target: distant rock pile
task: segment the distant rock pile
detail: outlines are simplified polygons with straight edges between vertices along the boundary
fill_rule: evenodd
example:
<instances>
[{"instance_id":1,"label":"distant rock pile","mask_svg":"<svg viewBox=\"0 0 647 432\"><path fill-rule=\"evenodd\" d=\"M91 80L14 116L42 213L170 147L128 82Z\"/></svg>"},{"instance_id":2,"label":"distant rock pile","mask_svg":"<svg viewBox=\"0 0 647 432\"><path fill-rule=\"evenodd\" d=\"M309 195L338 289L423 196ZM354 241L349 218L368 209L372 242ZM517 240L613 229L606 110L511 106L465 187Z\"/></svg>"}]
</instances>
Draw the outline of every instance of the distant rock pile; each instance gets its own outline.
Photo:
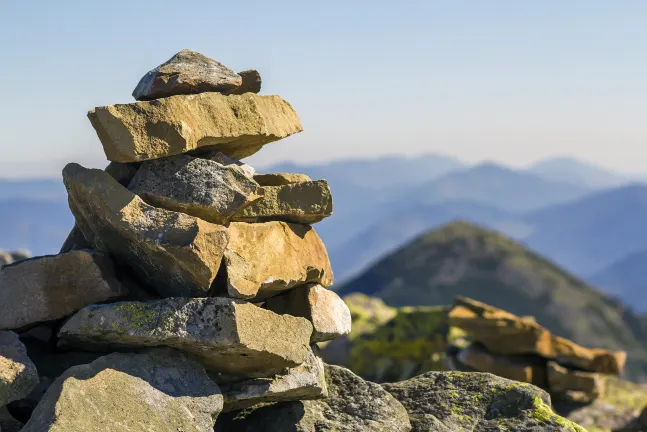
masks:
<instances>
[{"instance_id":1,"label":"distant rock pile","mask_svg":"<svg viewBox=\"0 0 647 432\"><path fill-rule=\"evenodd\" d=\"M461 328L473 343L467 347L456 351L449 357L448 364L450 369L487 372L518 381L530 383L547 390L555 399L570 403L589 403L603 395L604 387L603 377L607 375L617 376L622 374L626 359L626 353L586 348L564 338L552 335L549 331L530 318L522 318L502 310L468 298L458 297L448 314L448 325Z\"/></svg>"},{"instance_id":2,"label":"distant rock pile","mask_svg":"<svg viewBox=\"0 0 647 432\"><path fill-rule=\"evenodd\" d=\"M546 392L489 375L430 375L388 387L366 381L346 369L323 364L316 346L350 334L351 314L345 303L332 290L333 276L326 248L311 225L333 214L332 198L327 182L289 173L261 174L238 160L258 152L264 145L302 131L300 120L290 105L278 96L258 96L262 80L256 70L236 73L216 61L186 49L144 76L132 95L141 102L95 108L88 115L111 162L105 170L88 169L71 162L62 172L75 225L59 254L18 261L11 255L0 271L0 431L149 432L272 431L426 431L491 430L496 425L509 425L517 430L581 431L579 427L552 413ZM483 394L475 401L473 391Z\"/></svg>"},{"instance_id":3,"label":"distant rock pile","mask_svg":"<svg viewBox=\"0 0 647 432\"><path fill-rule=\"evenodd\" d=\"M22 250L12 251L8 252L0 249L0 266L13 263L19 261L30 258L32 254L26 250Z\"/></svg>"}]
</instances>

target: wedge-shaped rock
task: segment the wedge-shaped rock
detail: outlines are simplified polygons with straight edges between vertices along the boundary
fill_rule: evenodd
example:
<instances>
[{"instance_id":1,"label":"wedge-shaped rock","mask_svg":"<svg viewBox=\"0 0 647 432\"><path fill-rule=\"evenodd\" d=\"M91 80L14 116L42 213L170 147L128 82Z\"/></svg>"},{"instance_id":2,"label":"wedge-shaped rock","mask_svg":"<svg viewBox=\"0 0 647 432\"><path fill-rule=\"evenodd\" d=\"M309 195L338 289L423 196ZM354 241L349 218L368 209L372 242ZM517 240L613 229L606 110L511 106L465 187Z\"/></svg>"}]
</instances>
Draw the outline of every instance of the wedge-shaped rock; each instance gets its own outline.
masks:
<instances>
[{"instance_id":1,"label":"wedge-shaped rock","mask_svg":"<svg viewBox=\"0 0 647 432\"><path fill-rule=\"evenodd\" d=\"M223 398L217 385L210 380L203 367L178 352L168 349L162 349L140 354L112 354L98 359L90 364L72 367L52 384L35 410L22 432L88 432L145 431L168 432L210 432L223 404Z\"/></svg>"},{"instance_id":2,"label":"wedge-shaped rock","mask_svg":"<svg viewBox=\"0 0 647 432\"><path fill-rule=\"evenodd\" d=\"M0 271L0 329L17 329L30 324L61 318L71 314L86 306L125 296L128 290L117 280L111 260L103 254L87 250L81 250L55 256L48 256L25 260L3 267Z\"/></svg>"},{"instance_id":3,"label":"wedge-shaped rock","mask_svg":"<svg viewBox=\"0 0 647 432\"><path fill-rule=\"evenodd\" d=\"M217 61L191 50L186 49L179 52L166 62L148 72L140 81L132 94L136 100L151 100L176 95L201 93L206 92L227 92L238 88L244 83L241 76Z\"/></svg>"},{"instance_id":4,"label":"wedge-shaped rock","mask_svg":"<svg viewBox=\"0 0 647 432\"><path fill-rule=\"evenodd\" d=\"M261 89L262 81L261 77L259 72L253 69L249 70L238 72L242 79L242 83L240 87L235 88L227 92L227 94L243 94L249 92L255 93L259 93Z\"/></svg>"},{"instance_id":5,"label":"wedge-shaped rock","mask_svg":"<svg viewBox=\"0 0 647 432\"><path fill-rule=\"evenodd\" d=\"M234 219L244 221L261 221L280 220L297 223L310 224L318 222L331 215L333 211L333 200L328 184L325 180L295 183L281 186L263 186L263 197L242 210Z\"/></svg>"},{"instance_id":6,"label":"wedge-shaped rock","mask_svg":"<svg viewBox=\"0 0 647 432\"><path fill-rule=\"evenodd\" d=\"M26 348L20 341L16 333L6 331L0 333L0 408L13 401L21 399L28 395L39 382L39 378L37 370L32 361L28 358Z\"/></svg>"},{"instance_id":7,"label":"wedge-shaped rock","mask_svg":"<svg viewBox=\"0 0 647 432\"><path fill-rule=\"evenodd\" d=\"M64 182L68 191L70 207L76 218L76 224L93 248L111 253L133 269L142 280L146 281L164 296L184 296L188 297L203 296L210 288L220 266L224 249L227 243L227 236L225 228L182 213L157 208L149 205L136 195L125 188L104 171L84 168L77 164L69 164L63 171Z\"/></svg>"},{"instance_id":8,"label":"wedge-shaped rock","mask_svg":"<svg viewBox=\"0 0 647 432\"><path fill-rule=\"evenodd\" d=\"M304 317L311 321L314 329L311 340L314 343L332 340L350 333L351 329L351 314L349 308L339 296L334 292L316 284L310 284L297 287L278 296L273 297L267 300L265 307L270 310L279 314L288 314L294 316Z\"/></svg>"},{"instance_id":9,"label":"wedge-shaped rock","mask_svg":"<svg viewBox=\"0 0 647 432\"><path fill-rule=\"evenodd\" d=\"M558 394L563 394L569 392L582 392L587 398L589 403L594 399L603 396L604 388L604 384L603 379L600 374L567 369L552 361L548 363L547 371L548 381L548 388L551 393Z\"/></svg>"},{"instance_id":10,"label":"wedge-shaped rock","mask_svg":"<svg viewBox=\"0 0 647 432\"><path fill-rule=\"evenodd\" d=\"M333 276L326 248L314 229L308 226L281 222L272 222L253 224L234 222L228 227L229 243L224 256L224 261L226 268L225 282L229 297L249 299L260 301L306 283L318 283L325 287L332 286Z\"/></svg>"},{"instance_id":11,"label":"wedge-shaped rock","mask_svg":"<svg viewBox=\"0 0 647 432\"><path fill-rule=\"evenodd\" d=\"M255 174L254 179L260 186L281 186L295 183L308 182L312 181L310 177L304 174L286 173L270 173L266 174Z\"/></svg>"},{"instance_id":12,"label":"wedge-shaped rock","mask_svg":"<svg viewBox=\"0 0 647 432\"><path fill-rule=\"evenodd\" d=\"M137 194L146 202L157 207L185 213L216 224L226 224L235 214L262 197L262 190L256 182L249 178L235 165L229 167L210 160L183 155L177 155L172 157L144 162L130 183L129 190Z\"/></svg>"},{"instance_id":13,"label":"wedge-shaped rock","mask_svg":"<svg viewBox=\"0 0 647 432\"><path fill-rule=\"evenodd\" d=\"M545 391L529 384L516 382L485 373L437 372L429 372L405 381L391 384L383 384L384 388L403 404L409 414L413 432L434 431L442 432L465 431L566 432L586 432L585 429L552 412L550 397Z\"/></svg>"},{"instance_id":14,"label":"wedge-shaped rock","mask_svg":"<svg viewBox=\"0 0 647 432\"><path fill-rule=\"evenodd\" d=\"M516 357L504 356L491 353L477 344L473 344L468 347L463 349L458 353L457 358L462 364L481 372L491 373L498 376L516 381L524 382L545 387L546 378L546 361L536 357Z\"/></svg>"},{"instance_id":15,"label":"wedge-shaped rock","mask_svg":"<svg viewBox=\"0 0 647 432\"><path fill-rule=\"evenodd\" d=\"M63 326L59 334L63 344L81 347L85 349L106 350L123 347L167 346L179 349L199 360L205 367L216 372L236 376L265 377L280 372L286 368L298 366L307 360L312 326L306 319L276 314L240 300L213 297L193 299L172 298L146 302L123 302L106 305L91 306L80 311Z\"/></svg>"},{"instance_id":16,"label":"wedge-shaped rock","mask_svg":"<svg viewBox=\"0 0 647 432\"><path fill-rule=\"evenodd\" d=\"M202 93L196 95L174 96L154 101L99 107L89 112L88 116L102 143L108 160L119 162L134 162L160 158L197 150L218 150L235 159L241 159L257 152L264 145L302 131L301 123L296 113L289 104L278 96L259 96L250 92L243 95L227 96L216 93Z\"/></svg>"},{"instance_id":17,"label":"wedge-shaped rock","mask_svg":"<svg viewBox=\"0 0 647 432\"><path fill-rule=\"evenodd\" d=\"M220 385L224 398L224 412L243 409L262 403L272 403L288 401L307 400L319 399L327 396L327 390L323 362L310 351L308 359L305 363L297 367L289 369L284 373L268 378L255 378L234 383L228 383Z\"/></svg>"},{"instance_id":18,"label":"wedge-shaped rock","mask_svg":"<svg viewBox=\"0 0 647 432\"><path fill-rule=\"evenodd\" d=\"M294 402L285 402L239 412L224 413L217 419L215 432L230 432L283 431L306 432L334 431L339 432L407 432L412 430L406 410L397 400L377 384L365 381L347 369L335 366L325 365L325 373L328 390L328 397L321 400L310 400Z\"/></svg>"},{"instance_id":19,"label":"wedge-shaped rock","mask_svg":"<svg viewBox=\"0 0 647 432\"><path fill-rule=\"evenodd\" d=\"M472 340L480 342L487 347L490 352L507 355L526 354L535 354L548 359L556 359L561 363L566 364L589 371L620 375L623 370L626 360L626 352L613 352L602 349L592 349L583 347L569 340L552 335L549 331L532 320L522 318L502 310L471 299L458 297L450 311L448 319L449 325L463 329Z\"/></svg>"}]
</instances>

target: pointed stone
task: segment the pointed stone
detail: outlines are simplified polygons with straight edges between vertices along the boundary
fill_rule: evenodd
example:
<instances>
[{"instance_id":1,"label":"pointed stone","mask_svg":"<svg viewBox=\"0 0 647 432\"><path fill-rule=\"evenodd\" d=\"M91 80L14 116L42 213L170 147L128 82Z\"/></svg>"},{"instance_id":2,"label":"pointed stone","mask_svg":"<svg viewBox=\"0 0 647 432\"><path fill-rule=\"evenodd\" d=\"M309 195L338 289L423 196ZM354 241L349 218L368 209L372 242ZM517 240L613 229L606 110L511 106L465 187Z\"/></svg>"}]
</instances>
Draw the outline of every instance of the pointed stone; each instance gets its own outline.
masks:
<instances>
[{"instance_id":1,"label":"pointed stone","mask_svg":"<svg viewBox=\"0 0 647 432\"><path fill-rule=\"evenodd\" d=\"M306 318L312 322L314 330L311 339L312 343L328 341L351 333L351 314L349 308L339 296L334 292L314 283L297 287L282 294L268 299L264 305L267 309L280 314L287 314Z\"/></svg>"},{"instance_id":2,"label":"pointed stone","mask_svg":"<svg viewBox=\"0 0 647 432\"><path fill-rule=\"evenodd\" d=\"M328 184L325 180L295 183L281 186L263 186L263 197L242 210L234 219L249 222L279 220L296 223L311 224L318 222L333 214L333 200Z\"/></svg>"},{"instance_id":3,"label":"pointed stone","mask_svg":"<svg viewBox=\"0 0 647 432\"><path fill-rule=\"evenodd\" d=\"M312 181L310 177L304 174L286 173L269 173L267 174L258 174L254 175L254 180L261 186L282 186L291 184L295 183L308 182Z\"/></svg>"},{"instance_id":4,"label":"pointed stone","mask_svg":"<svg viewBox=\"0 0 647 432\"><path fill-rule=\"evenodd\" d=\"M235 165L229 167L210 160L183 155L175 155L167 158L143 162L130 184L128 189L137 194L146 202L157 207L185 213L216 224L226 224L235 214L262 197L262 190L256 182L248 177Z\"/></svg>"},{"instance_id":5,"label":"pointed stone","mask_svg":"<svg viewBox=\"0 0 647 432\"><path fill-rule=\"evenodd\" d=\"M220 384L224 399L224 407L223 412L245 409L261 403L272 403L289 401L321 399L327 396L327 390L323 362L310 351L307 361L302 365L289 369L284 373L268 378L256 378L232 383Z\"/></svg>"},{"instance_id":6,"label":"pointed stone","mask_svg":"<svg viewBox=\"0 0 647 432\"><path fill-rule=\"evenodd\" d=\"M249 92L255 93L259 93L261 89L262 81L260 74L257 70L252 69L247 71L238 72L242 79L242 83L240 87L231 90L226 94L233 95L238 95L243 94Z\"/></svg>"},{"instance_id":7,"label":"pointed stone","mask_svg":"<svg viewBox=\"0 0 647 432\"><path fill-rule=\"evenodd\" d=\"M160 432L211 432L216 418L223 406L223 398L217 385L210 380L203 367L178 352L168 349L150 351L142 354L113 354L100 358L89 364L72 367L51 385L33 413L22 432L58 431L73 432L153 431Z\"/></svg>"},{"instance_id":8,"label":"pointed stone","mask_svg":"<svg viewBox=\"0 0 647 432\"><path fill-rule=\"evenodd\" d=\"M55 256L46 256L25 260L0 268L0 304L2 308L0 315L0 329L16 329L32 324L62 318L73 313L86 306L118 298L127 295L127 289L117 280L112 262L106 255L93 251L81 250Z\"/></svg>"},{"instance_id":9,"label":"pointed stone","mask_svg":"<svg viewBox=\"0 0 647 432\"><path fill-rule=\"evenodd\" d=\"M289 104L278 96L261 96L251 93L242 95L226 96L216 93L202 93L197 95L175 96L154 101L98 107L87 114L101 141L108 159L117 162L135 162L166 157L198 150L205 151L217 150L235 159L241 159L255 153L265 145L302 131L302 127L298 116Z\"/></svg>"},{"instance_id":10,"label":"pointed stone","mask_svg":"<svg viewBox=\"0 0 647 432\"><path fill-rule=\"evenodd\" d=\"M325 246L313 228L304 225L275 222L252 224L237 222L232 222L228 228L229 242L224 257L226 269L223 282L230 297L261 301L305 283L318 283L325 287L331 286L333 282L333 274Z\"/></svg>"},{"instance_id":11,"label":"pointed stone","mask_svg":"<svg viewBox=\"0 0 647 432\"><path fill-rule=\"evenodd\" d=\"M204 296L210 288L220 266L224 249L227 243L227 234L225 228L182 213L165 210L148 205L136 195L125 188L104 171L84 168L77 164L69 164L63 171L64 182L68 191L70 207L76 219L77 225L87 240L95 248L109 253L133 269L137 276L146 281L163 296L185 296L189 297Z\"/></svg>"},{"instance_id":12,"label":"pointed stone","mask_svg":"<svg viewBox=\"0 0 647 432\"><path fill-rule=\"evenodd\" d=\"M211 297L194 299L172 298L146 302L126 302L93 306L83 309L66 322L59 334L62 345L102 351L130 347L169 346L180 350L192 356L210 370L225 374L252 377L264 377L301 364L307 360L312 326L306 319L279 315L243 301L224 298Z\"/></svg>"},{"instance_id":13,"label":"pointed stone","mask_svg":"<svg viewBox=\"0 0 647 432\"><path fill-rule=\"evenodd\" d=\"M39 382L39 377L36 367L27 355L27 350L20 340L17 334L13 332L4 331L0 333L0 408L13 401L26 397Z\"/></svg>"},{"instance_id":14,"label":"pointed stone","mask_svg":"<svg viewBox=\"0 0 647 432\"><path fill-rule=\"evenodd\" d=\"M192 94L207 92L219 92L223 93L237 89L243 84L243 78L222 64L197 52L186 49L179 52L166 62L149 71L140 81L132 94L135 99L140 101L157 99L175 95Z\"/></svg>"}]
</instances>

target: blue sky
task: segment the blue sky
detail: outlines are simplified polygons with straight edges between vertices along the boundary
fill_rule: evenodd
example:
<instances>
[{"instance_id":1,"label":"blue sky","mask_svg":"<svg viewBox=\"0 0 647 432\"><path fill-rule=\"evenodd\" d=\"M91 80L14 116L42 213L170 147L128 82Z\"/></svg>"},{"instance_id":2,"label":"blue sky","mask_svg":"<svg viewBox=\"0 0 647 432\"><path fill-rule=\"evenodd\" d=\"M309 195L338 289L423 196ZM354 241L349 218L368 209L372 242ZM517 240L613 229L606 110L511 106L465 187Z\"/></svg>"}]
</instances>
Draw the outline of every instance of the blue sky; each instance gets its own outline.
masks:
<instances>
[{"instance_id":1,"label":"blue sky","mask_svg":"<svg viewBox=\"0 0 647 432\"><path fill-rule=\"evenodd\" d=\"M100 144L85 114L96 105L132 102L131 92L142 75L183 48L191 48L219 60L235 70L255 68L262 72L264 94L280 94L294 106L304 123L305 132L269 146L249 161L258 166L286 159L308 162L340 158L431 152L450 154L470 162L490 159L518 167L549 156L570 155L619 171L647 172L647 4L644 0L454 1L256 1L234 2L192 1L32 1L0 0L0 38L2 42L0 92L0 175L56 175L65 162L73 160L93 166L105 166Z\"/></svg>"}]
</instances>

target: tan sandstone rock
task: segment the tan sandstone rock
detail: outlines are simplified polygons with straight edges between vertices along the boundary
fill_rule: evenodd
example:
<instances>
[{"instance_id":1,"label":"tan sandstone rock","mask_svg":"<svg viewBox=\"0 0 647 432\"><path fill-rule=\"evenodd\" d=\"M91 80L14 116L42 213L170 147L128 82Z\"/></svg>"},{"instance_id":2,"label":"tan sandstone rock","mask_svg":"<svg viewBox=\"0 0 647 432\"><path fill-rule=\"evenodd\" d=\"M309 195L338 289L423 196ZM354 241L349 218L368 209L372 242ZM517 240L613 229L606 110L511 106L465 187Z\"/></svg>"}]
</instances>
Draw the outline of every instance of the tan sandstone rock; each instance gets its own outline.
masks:
<instances>
[{"instance_id":1,"label":"tan sandstone rock","mask_svg":"<svg viewBox=\"0 0 647 432\"><path fill-rule=\"evenodd\" d=\"M333 200L328 184L325 180L294 183L281 186L263 186L263 197L246 207L235 216L233 220L250 221L248 222L278 220L297 223L310 224L318 222L333 214Z\"/></svg>"},{"instance_id":2,"label":"tan sandstone rock","mask_svg":"<svg viewBox=\"0 0 647 432\"><path fill-rule=\"evenodd\" d=\"M243 78L222 64L197 52L186 49L177 53L170 59L147 73L140 81L132 94L136 100L151 100L175 95L200 93L205 92L220 92L224 93L239 88L243 83Z\"/></svg>"},{"instance_id":3,"label":"tan sandstone rock","mask_svg":"<svg viewBox=\"0 0 647 432\"><path fill-rule=\"evenodd\" d=\"M137 275L164 296L185 296L192 297L204 295L210 288L220 266L224 249L227 243L227 234L225 228L182 213L157 208L149 205L136 195L125 188L104 171L84 168L77 164L68 164L63 171L64 182L68 191L70 207L75 216L77 225L85 237L94 248L110 253L133 269Z\"/></svg>"},{"instance_id":4,"label":"tan sandstone rock","mask_svg":"<svg viewBox=\"0 0 647 432\"><path fill-rule=\"evenodd\" d=\"M547 366L548 391L552 394L566 394L570 392L581 392L586 398L585 402L589 402L604 395L604 382L601 374L568 369L552 361L550 361Z\"/></svg>"},{"instance_id":5,"label":"tan sandstone rock","mask_svg":"<svg viewBox=\"0 0 647 432\"><path fill-rule=\"evenodd\" d=\"M256 174L253 179L261 186L281 186L296 183L304 182L308 182L312 181L310 177L304 174L286 173L270 173L266 174Z\"/></svg>"},{"instance_id":6,"label":"tan sandstone rock","mask_svg":"<svg viewBox=\"0 0 647 432\"><path fill-rule=\"evenodd\" d=\"M299 366L289 369L284 373L268 378L254 378L233 383L219 384L224 397L224 407L223 412L245 409L261 403L272 403L288 401L308 400L319 399L327 396L327 391L323 361L310 352L307 361Z\"/></svg>"},{"instance_id":7,"label":"tan sandstone rock","mask_svg":"<svg viewBox=\"0 0 647 432\"><path fill-rule=\"evenodd\" d=\"M264 145L302 131L301 123L296 113L289 104L278 96L261 96L251 93L241 95L225 96L218 93L203 93L195 95L174 96L154 101L98 107L87 114L101 141L108 160L120 162L134 162L160 158L197 150L218 150L235 159L241 159L257 152Z\"/></svg>"},{"instance_id":8,"label":"tan sandstone rock","mask_svg":"<svg viewBox=\"0 0 647 432\"><path fill-rule=\"evenodd\" d=\"M228 229L229 241L223 260L226 268L221 289L226 289L228 295L234 298L250 299L254 301L261 301L305 283L318 283L325 287L331 286L333 282L333 275L326 248L314 229L308 226L281 222L272 222L253 224L232 221Z\"/></svg>"},{"instance_id":9,"label":"tan sandstone rock","mask_svg":"<svg viewBox=\"0 0 647 432\"><path fill-rule=\"evenodd\" d=\"M4 331L0 333L0 408L13 401L26 397L36 386L39 382L39 377L35 366L32 361L28 358L26 348L19 339L18 335L13 332Z\"/></svg>"},{"instance_id":10,"label":"tan sandstone rock","mask_svg":"<svg viewBox=\"0 0 647 432\"><path fill-rule=\"evenodd\" d=\"M210 370L229 375L252 377L266 377L290 367L296 367L307 360L312 326L306 319L276 314L243 301L224 298L211 297L193 299L173 298L144 302L124 302L86 307L68 320L59 333L62 345L103 351L127 347L166 346L178 349L192 356Z\"/></svg>"},{"instance_id":11,"label":"tan sandstone rock","mask_svg":"<svg viewBox=\"0 0 647 432\"><path fill-rule=\"evenodd\" d=\"M129 354L117 353L102 357L89 364L72 367L51 385L34 411L22 432L119 432L141 432L145 431L166 432L211 432L216 418L223 406L223 398L217 385L210 380L203 367L178 352L168 349L160 349L141 354Z\"/></svg>"},{"instance_id":12,"label":"tan sandstone rock","mask_svg":"<svg viewBox=\"0 0 647 432\"><path fill-rule=\"evenodd\" d=\"M463 329L472 340L480 342L487 347L490 352L507 355L535 354L548 359L555 359L562 363L568 364L588 371L620 375L622 373L626 359L626 352L612 352L607 350L586 348L566 339L552 335L549 331L532 320L524 319L502 310L468 298L458 297L448 315L448 324Z\"/></svg>"},{"instance_id":13,"label":"tan sandstone rock","mask_svg":"<svg viewBox=\"0 0 647 432\"><path fill-rule=\"evenodd\" d=\"M297 287L282 294L271 298L266 301L265 306L268 310L281 314L304 317L311 321L314 329L311 340L313 343L331 340L351 333L351 314L349 308L339 296L334 292L316 284L309 284Z\"/></svg>"},{"instance_id":14,"label":"tan sandstone rock","mask_svg":"<svg viewBox=\"0 0 647 432\"><path fill-rule=\"evenodd\" d=\"M0 315L0 329L17 329L30 324L57 319L67 316L86 306L125 296L128 290L117 280L111 260L103 254L86 250L81 250L55 256L47 256L22 261L3 267L0 271L0 303L2 311Z\"/></svg>"}]
</instances>

